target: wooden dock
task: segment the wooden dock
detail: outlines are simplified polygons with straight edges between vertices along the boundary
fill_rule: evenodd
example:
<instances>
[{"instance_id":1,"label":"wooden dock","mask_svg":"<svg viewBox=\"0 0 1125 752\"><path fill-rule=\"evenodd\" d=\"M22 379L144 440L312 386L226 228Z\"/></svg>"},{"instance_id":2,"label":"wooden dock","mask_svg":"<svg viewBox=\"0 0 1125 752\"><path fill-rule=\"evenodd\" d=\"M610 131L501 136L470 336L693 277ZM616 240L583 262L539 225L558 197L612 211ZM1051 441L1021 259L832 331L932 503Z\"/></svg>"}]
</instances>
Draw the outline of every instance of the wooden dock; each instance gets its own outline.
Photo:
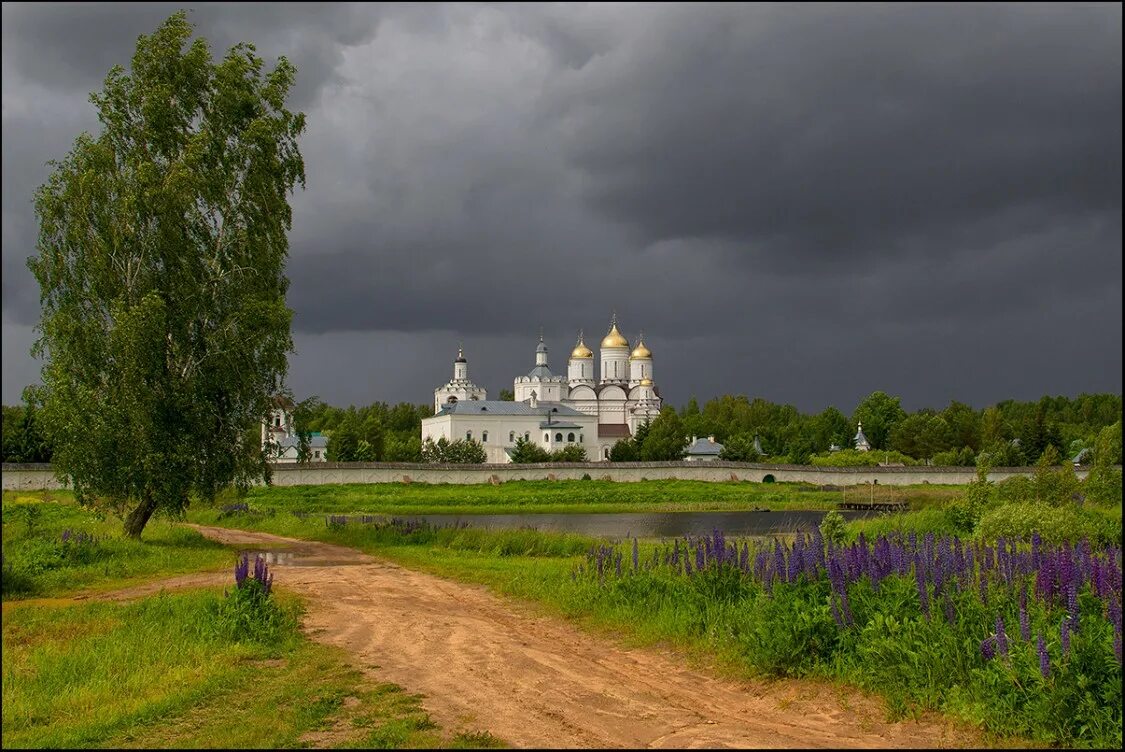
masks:
<instances>
[{"instance_id":1,"label":"wooden dock","mask_svg":"<svg viewBox=\"0 0 1125 752\"><path fill-rule=\"evenodd\" d=\"M857 501L847 501L839 502L838 509L849 510L888 511L896 512L907 511L908 507L907 502L900 500L886 500L868 501L861 500Z\"/></svg>"}]
</instances>

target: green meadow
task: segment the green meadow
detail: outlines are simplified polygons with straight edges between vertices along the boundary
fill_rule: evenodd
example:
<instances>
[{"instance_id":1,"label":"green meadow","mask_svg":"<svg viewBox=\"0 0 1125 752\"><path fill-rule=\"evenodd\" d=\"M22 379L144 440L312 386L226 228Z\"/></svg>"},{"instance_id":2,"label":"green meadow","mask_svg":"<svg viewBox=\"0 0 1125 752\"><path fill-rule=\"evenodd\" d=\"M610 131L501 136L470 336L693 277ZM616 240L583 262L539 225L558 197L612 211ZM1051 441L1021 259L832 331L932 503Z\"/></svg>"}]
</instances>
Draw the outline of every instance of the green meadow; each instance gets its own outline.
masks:
<instances>
[{"instance_id":1,"label":"green meadow","mask_svg":"<svg viewBox=\"0 0 1125 752\"><path fill-rule=\"evenodd\" d=\"M526 512L574 513L593 512L736 511L758 507L773 510L829 510L846 499L906 500L912 509L940 506L963 492L963 486L922 485L901 487L876 487L862 486L825 490L810 484L782 483L764 484L741 481L713 482L681 480L654 480L634 482L616 482L601 480L544 480L472 485L409 483L255 487L244 500L254 506L267 506L282 511L409 514L474 513L508 514Z\"/></svg>"},{"instance_id":2,"label":"green meadow","mask_svg":"<svg viewBox=\"0 0 1125 752\"><path fill-rule=\"evenodd\" d=\"M190 572L233 569L234 552L166 519L151 522L140 542L122 536L120 519L102 518L76 505L71 495L63 492L3 493L3 699L2 744L3 748L192 747L278 748L312 746L387 748L502 746L485 731L442 732L423 710L420 697L362 675L343 651L310 641L297 629L303 605L296 595L280 590L265 605L234 616L226 588L200 588L145 597L130 602L75 600L67 596L96 593Z\"/></svg>"}]
</instances>

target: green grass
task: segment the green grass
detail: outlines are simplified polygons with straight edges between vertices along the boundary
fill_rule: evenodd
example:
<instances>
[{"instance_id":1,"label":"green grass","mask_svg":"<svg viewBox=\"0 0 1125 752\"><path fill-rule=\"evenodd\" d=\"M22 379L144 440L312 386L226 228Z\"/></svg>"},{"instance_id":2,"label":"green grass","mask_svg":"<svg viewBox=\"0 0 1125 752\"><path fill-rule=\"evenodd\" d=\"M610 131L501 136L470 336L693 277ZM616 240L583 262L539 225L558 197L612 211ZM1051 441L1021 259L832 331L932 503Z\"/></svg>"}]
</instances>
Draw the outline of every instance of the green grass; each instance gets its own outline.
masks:
<instances>
[{"instance_id":1,"label":"green grass","mask_svg":"<svg viewBox=\"0 0 1125 752\"><path fill-rule=\"evenodd\" d=\"M596 480L512 481L496 485L419 484L351 484L252 488L246 501L257 507L270 506L282 511L415 514L552 512L557 513L596 512L726 511L762 507L774 510L825 510L834 508L846 496L842 490L822 490L810 484L657 480L625 483ZM906 499L914 509L942 505L963 493L963 487L920 485L903 487L876 487L875 499ZM868 486L848 487L846 497L870 498Z\"/></svg>"},{"instance_id":2,"label":"green grass","mask_svg":"<svg viewBox=\"0 0 1125 752\"><path fill-rule=\"evenodd\" d=\"M464 731L447 739L423 711L418 696L406 694L397 686L372 682L350 665L343 651L311 642L296 629L299 604L293 596L282 597L282 609L289 617L280 638L265 644L251 640L234 641L210 627L221 595L217 589L154 596L132 603L89 603L61 605L6 602L3 615L3 747L199 747L272 748L317 745L371 747L498 746L499 742L484 732Z\"/></svg>"},{"instance_id":3,"label":"green grass","mask_svg":"<svg viewBox=\"0 0 1125 752\"><path fill-rule=\"evenodd\" d=\"M110 517L101 518L93 512L77 505L69 492L4 492L2 505L4 572L4 599L35 596L54 597L85 590L113 589L148 580L196 571L215 570L231 566L232 550L170 521L156 518L146 527L141 542L124 537L120 520ZM62 534L67 530L95 536L96 544L63 543Z\"/></svg>"}]
</instances>

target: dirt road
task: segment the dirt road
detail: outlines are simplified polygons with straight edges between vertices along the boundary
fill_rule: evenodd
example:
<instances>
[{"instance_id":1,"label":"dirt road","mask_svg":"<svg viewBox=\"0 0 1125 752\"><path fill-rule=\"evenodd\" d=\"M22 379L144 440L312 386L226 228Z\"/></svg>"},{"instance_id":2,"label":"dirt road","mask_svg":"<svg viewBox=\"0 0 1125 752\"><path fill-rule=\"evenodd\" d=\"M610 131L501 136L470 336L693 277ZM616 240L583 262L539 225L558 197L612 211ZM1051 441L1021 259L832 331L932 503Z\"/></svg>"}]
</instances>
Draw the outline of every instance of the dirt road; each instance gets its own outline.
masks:
<instances>
[{"instance_id":1,"label":"dirt road","mask_svg":"<svg viewBox=\"0 0 1125 752\"><path fill-rule=\"evenodd\" d=\"M518 747L932 747L969 745L975 741L939 721L886 724L880 703L853 691L844 693L826 684L803 681L744 683L717 679L684 667L682 661L654 650L629 650L492 595L484 588L452 582L383 562L351 549L257 533L196 526L207 537L251 550L283 550L274 569L276 583L303 593L310 601L304 628L314 639L345 648L381 681L393 682L425 696L424 707L445 729L486 730ZM190 575L163 583L189 585L215 581L213 575ZM118 592L112 597L127 597L153 591L151 585Z\"/></svg>"}]
</instances>

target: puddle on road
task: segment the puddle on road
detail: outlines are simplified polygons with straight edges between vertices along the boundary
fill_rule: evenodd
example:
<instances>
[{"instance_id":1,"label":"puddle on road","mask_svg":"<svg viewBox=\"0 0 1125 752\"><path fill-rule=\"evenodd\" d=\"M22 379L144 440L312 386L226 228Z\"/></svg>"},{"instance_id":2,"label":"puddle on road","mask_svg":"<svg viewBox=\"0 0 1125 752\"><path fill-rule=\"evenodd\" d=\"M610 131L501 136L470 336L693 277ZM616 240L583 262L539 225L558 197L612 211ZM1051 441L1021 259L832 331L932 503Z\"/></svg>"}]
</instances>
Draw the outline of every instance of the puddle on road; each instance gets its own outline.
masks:
<instances>
[{"instance_id":1,"label":"puddle on road","mask_svg":"<svg viewBox=\"0 0 1125 752\"><path fill-rule=\"evenodd\" d=\"M315 567L352 566L367 563L350 558L346 559L326 557L322 555L310 554L290 550L268 549L243 549L238 552L239 559L243 554L247 555L252 565L257 556L261 556L268 566L295 567Z\"/></svg>"}]
</instances>

